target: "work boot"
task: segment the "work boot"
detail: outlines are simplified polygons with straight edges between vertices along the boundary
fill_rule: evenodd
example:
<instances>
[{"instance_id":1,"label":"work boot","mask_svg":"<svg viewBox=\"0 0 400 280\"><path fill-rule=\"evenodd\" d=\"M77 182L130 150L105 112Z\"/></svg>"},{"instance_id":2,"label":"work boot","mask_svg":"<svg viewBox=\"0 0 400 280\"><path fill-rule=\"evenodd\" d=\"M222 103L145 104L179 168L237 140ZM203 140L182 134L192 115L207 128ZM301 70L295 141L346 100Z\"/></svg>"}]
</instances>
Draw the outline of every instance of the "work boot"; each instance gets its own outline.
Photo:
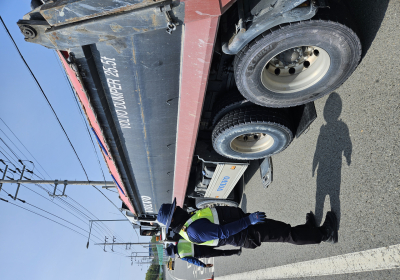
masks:
<instances>
[{"instance_id":1,"label":"work boot","mask_svg":"<svg viewBox=\"0 0 400 280\"><path fill-rule=\"evenodd\" d=\"M310 212L306 214L306 222L305 224L310 227L317 227L316 220L315 222L315 217L312 211L310 211Z\"/></svg>"},{"instance_id":2,"label":"work boot","mask_svg":"<svg viewBox=\"0 0 400 280\"><path fill-rule=\"evenodd\" d=\"M334 212L330 211L328 211L325 220L321 228L323 232L323 236L322 240L323 242L336 243L338 242L338 227L337 218Z\"/></svg>"}]
</instances>

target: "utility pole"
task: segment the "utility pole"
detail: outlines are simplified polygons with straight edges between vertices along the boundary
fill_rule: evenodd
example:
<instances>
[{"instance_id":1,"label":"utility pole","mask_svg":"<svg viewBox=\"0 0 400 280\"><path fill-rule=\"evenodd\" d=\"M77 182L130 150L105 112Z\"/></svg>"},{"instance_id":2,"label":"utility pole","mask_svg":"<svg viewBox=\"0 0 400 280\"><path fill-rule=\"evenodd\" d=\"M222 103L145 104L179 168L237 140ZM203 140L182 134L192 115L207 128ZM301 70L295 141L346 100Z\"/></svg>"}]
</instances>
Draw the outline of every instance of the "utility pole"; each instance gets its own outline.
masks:
<instances>
[{"instance_id":1,"label":"utility pole","mask_svg":"<svg viewBox=\"0 0 400 280\"><path fill-rule=\"evenodd\" d=\"M134 257L136 262L136 258L140 257L147 258L145 257L150 258L149 254L148 256L149 252L131 252L131 256L127 256L125 257L131 258L131 265L133 265L133 259ZM148 254L145 256L138 256L138 254ZM135 256L132 254L136 254Z\"/></svg>"},{"instance_id":2,"label":"utility pole","mask_svg":"<svg viewBox=\"0 0 400 280\"><path fill-rule=\"evenodd\" d=\"M107 222L114 221L112 222L119 221L130 221L127 219L120 219L116 220L89 220L90 226L89 234L87 243L86 248L90 247L89 246L89 244L91 233L92 223L95 222Z\"/></svg>"},{"instance_id":3,"label":"utility pole","mask_svg":"<svg viewBox=\"0 0 400 280\"><path fill-rule=\"evenodd\" d=\"M119 243L110 243L104 242L106 243L97 243L94 245L106 245L104 246L109 245L143 245L156 244L154 245L160 244L160 245L165 243L161 242L151 243L145 242L141 242L133 243L135 242Z\"/></svg>"},{"instance_id":4,"label":"utility pole","mask_svg":"<svg viewBox=\"0 0 400 280\"><path fill-rule=\"evenodd\" d=\"M105 237L105 244L107 242L108 238L109 237ZM104 250L103 248L104 252L107 252L105 249L106 244L105 246L104 244Z\"/></svg>"},{"instance_id":5,"label":"utility pole","mask_svg":"<svg viewBox=\"0 0 400 280\"><path fill-rule=\"evenodd\" d=\"M64 184L71 185L99 185L111 187L115 186L115 185L114 181L75 181L63 180L65 181L60 181ZM3 178L0 182L1 184L6 183L28 184L59 184L60 182L59 180L8 180L4 180L4 176Z\"/></svg>"},{"instance_id":6,"label":"utility pole","mask_svg":"<svg viewBox=\"0 0 400 280\"><path fill-rule=\"evenodd\" d=\"M15 201L17 198L17 196L19 191L20 185L20 184L19 182L17 188L14 198ZM23 178L23 175L26 167L25 166L24 164L23 167L23 171L22 169L20 180Z\"/></svg>"},{"instance_id":7,"label":"utility pole","mask_svg":"<svg viewBox=\"0 0 400 280\"><path fill-rule=\"evenodd\" d=\"M6 165L3 175L2 179L3 181L6 175L6 173L8 169L8 165ZM0 184L0 191L1 191L3 183L1 181Z\"/></svg>"},{"instance_id":8,"label":"utility pole","mask_svg":"<svg viewBox=\"0 0 400 280\"><path fill-rule=\"evenodd\" d=\"M115 243L116 239L117 238L113 236L113 242L111 250L112 251L114 252L113 247Z\"/></svg>"},{"instance_id":9,"label":"utility pole","mask_svg":"<svg viewBox=\"0 0 400 280\"><path fill-rule=\"evenodd\" d=\"M58 180L22 180L24 171L25 171L25 164L24 166L21 175L20 179L18 180L4 180L5 174L4 172L2 180L0 180L0 191L2 186L5 183L10 183L10 184L14 183L18 184L17 190L15 196L13 197L15 201L17 199L17 195L20 187L20 184L37 184L35 185L44 184L50 184L54 185L54 190L52 195L49 196L56 197L60 196L62 197L66 197L65 192L67 184L68 185L93 185L91 186L99 185L109 187L115 187L115 182L113 181L69 181L67 180L61 181L64 186L63 191L61 195L56 195L57 185L61 182ZM8 165L7 167L6 165L6 171L7 169Z\"/></svg>"}]
</instances>

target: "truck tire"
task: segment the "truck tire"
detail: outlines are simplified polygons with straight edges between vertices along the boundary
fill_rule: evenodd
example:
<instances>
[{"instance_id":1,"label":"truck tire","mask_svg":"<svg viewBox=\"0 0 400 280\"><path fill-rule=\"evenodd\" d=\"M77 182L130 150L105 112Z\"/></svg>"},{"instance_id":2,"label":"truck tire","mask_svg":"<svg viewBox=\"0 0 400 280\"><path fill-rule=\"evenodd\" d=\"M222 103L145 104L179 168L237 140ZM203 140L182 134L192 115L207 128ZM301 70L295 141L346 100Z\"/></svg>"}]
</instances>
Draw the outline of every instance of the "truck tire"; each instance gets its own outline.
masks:
<instances>
[{"instance_id":1,"label":"truck tire","mask_svg":"<svg viewBox=\"0 0 400 280\"><path fill-rule=\"evenodd\" d=\"M213 111L213 120L212 122L213 128L219 120L226 114L230 111L237 108L249 105L252 105L252 103L245 99L241 93L237 90L233 91L225 94L218 99L215 103L216 105Z\"/></svg>"},{"instance_id":2,"label":"truck tire","mask_svg":"<svg viewBox=\"0 0 400 280\"><path fill-rule=\"evenodd\" d=\"M251 160L264 158L280 152L287 148L293 139L293 135L290 122L287 116L283 114L281 110L273 109L269 109L255 105L239 108L231 111L220 120L214 129L212 135L212 143L216 152L228 158L242 160Z\"/></svg>"},{"instance_id":3,"label":"truck tire","mask_svg":"<svg viewBox=\"0 0 400 280\"><path fill-rule=\"evenodd\" d=\"M361 43L354 30L354 25L350 20L345 7L336 2L335 8L322 10L316 17L311 20L281 25L265 32L252 41L236 55L234 63L235 78L238 88L244 97L252 102L263 106L274 107L289 107L308 103L330 93L343 84L356 68L361 56Z\"/></svg>"}]
</instances>

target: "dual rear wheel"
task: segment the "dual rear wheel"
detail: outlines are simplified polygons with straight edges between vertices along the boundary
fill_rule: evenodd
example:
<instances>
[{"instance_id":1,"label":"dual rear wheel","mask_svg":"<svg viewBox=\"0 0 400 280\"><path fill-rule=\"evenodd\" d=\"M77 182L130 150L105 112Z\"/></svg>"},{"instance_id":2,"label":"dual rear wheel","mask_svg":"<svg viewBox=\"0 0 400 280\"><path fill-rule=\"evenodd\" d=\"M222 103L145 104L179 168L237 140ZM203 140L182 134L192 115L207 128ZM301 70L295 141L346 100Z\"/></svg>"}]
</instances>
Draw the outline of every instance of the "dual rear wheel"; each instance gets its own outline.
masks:
<instances>
[{"instance_id":1,"label":"dual rear wheel","mask_svg":"<svg viewBox=\"0 0 400 280\"><path fill-rule=\"evenodd\" d=\"M338 2L337 6L322 11L317 18L307 21L287 24L267 31L255 39L245 47L236 55L234 63L234 73L237 86L245 101L236 101L230 105L225 105L224 109L217 116L225 115L217 122L214 120L215 127L212 136L213 147L217 152L226 157L235 159L246 160L263 158L281 152L290 144L293 138L293 130L290 117L273 108L282 108L296 106L311 102L333 91L343 84L356 68L361 57L361 44L345 7ZM261 106L251 105L253 103Z\"/></svg>"},{"instance_id":2,"label":"dual rear wheel","mask_svg":"<svg viewBox=\"0 0 400 280\"><path fill-rule=\"evenodd\" d=\"M262 158L281 152L290 144L293 138L293 134L291 128L291 124L288 117L281 112L276 110L270 109L255 105L251 105L235 109L226 114L218 123L215 127L212 134L212 140L214 149L220 154L228 158L244 160L250 160Z\"/></svg>"}]
</instances>

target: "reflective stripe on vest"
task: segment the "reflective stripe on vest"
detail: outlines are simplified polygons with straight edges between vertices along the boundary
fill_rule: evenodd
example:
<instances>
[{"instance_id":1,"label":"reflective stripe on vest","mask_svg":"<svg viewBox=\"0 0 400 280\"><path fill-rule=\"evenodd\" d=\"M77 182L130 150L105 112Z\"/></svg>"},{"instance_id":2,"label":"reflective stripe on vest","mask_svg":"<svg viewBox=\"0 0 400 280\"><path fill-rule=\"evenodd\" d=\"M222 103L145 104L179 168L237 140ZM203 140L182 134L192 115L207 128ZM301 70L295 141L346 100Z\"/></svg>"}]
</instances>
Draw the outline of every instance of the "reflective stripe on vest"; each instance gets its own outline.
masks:
<instances>
[{"instance_id":1,"label":"reflective stripe on vest","mask_svg":"<svg viewBox=\"0 0 400 280\"><path fill-rule=\"evenodd\" d=\"M184 239L192 243L200 245L214 246L218 246L219 239L210 240L203 243L198 243L190 241L190 240L186 232L189 226L195 221L202 218L206 218L211 222L215 224L219 224L219 221L217 212L215 208L206 208L199 210L185 223L183 228L186 228L186 231L182 229L179 233Z\"/></svg>"},{"instance_id":2,"label":"reflective stripe on vest","mask_svg":"<svg viewBox=\"0 0 400 280\"><path fill-rule=\"evenodd\" d=\"M180 258L190 257L194 257L194 244L188 241L181 239L178 241L177 248L177 252Z\"/></svg>"}]
</instances>

